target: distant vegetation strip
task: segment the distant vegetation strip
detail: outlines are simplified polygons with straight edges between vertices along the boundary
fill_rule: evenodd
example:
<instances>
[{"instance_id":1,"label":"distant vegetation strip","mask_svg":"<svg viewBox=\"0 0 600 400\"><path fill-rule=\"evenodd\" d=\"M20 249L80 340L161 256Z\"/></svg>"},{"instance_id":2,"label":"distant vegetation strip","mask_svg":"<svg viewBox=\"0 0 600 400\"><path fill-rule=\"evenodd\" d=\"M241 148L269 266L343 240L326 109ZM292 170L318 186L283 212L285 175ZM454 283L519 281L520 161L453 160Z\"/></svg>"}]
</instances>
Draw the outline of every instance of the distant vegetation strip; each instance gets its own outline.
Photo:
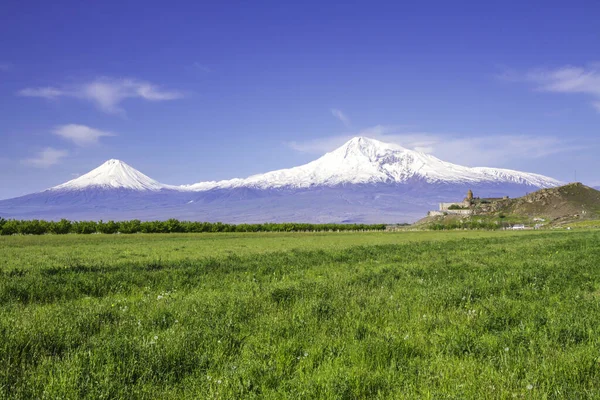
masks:
<instances>
[{"instance_id":1,"label":"distant vegetation strip","mask_svg":"<svg viewBox=\"0 0 600 400\"><path fill-rule=\"evenodd\" d=\"M119 221L71 221L64 219L57 221L0 219L0 235L12 235L17 234L32 235L55 234L89 234L100 233L105 234L162 233L249 232L311 232L334 231L379 231L387 229L385 224L320 224L296 223L233 224L186 221L171 219L164 221L148 221L144 222L139 220Z\"/></svg>"},{"instance_id":2,"label":"distant vegetation strip","mask_svg":"<svg viewBox=\"0 0 600 400\"><path fill-rule=\"evenodd\" d=\"M495 221L484 220L478 219L480 220L463 220L444 222L438 222L429 224L426 228L433 230L459 230L463 229L474 230L497 230L502 229L507 227L509 225L506 223L502 223Z\"/></svg>"}]
</instances>

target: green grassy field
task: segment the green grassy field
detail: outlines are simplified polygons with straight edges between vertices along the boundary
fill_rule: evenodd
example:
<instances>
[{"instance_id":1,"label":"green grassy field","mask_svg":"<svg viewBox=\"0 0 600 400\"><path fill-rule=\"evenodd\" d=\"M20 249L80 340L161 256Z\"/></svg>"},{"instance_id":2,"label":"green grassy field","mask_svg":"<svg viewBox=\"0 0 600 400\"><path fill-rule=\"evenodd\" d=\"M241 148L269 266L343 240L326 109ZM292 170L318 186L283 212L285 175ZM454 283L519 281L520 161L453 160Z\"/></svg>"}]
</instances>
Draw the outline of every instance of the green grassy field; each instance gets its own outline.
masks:
<instances>
[{"instance_id":1,"label":"green grassy field","mask_svg":"<svg viewBox=\"0 0 600 400\"><path fill-rule=\"evenodd\" d=\"M482 232L456 232L228 234L9 236L0 240L0 398L125 398L343 398L595 398L600 396L600 231Z\"/></svg>"}]
</instances>

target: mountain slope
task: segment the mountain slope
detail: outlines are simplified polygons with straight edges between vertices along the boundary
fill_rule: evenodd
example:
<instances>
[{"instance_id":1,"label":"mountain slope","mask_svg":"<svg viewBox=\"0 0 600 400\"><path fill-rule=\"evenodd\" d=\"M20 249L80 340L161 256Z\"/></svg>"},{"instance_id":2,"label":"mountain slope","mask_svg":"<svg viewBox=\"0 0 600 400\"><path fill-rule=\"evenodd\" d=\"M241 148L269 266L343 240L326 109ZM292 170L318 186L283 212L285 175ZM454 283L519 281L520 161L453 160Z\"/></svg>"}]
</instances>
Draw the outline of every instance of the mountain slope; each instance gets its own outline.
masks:
<instances>
[{"instance_id":1,"label":"mountain slope","mask_svg":"<svg viewBox=\"0 0 600 400\"><path fill-rule=\"evenodd\" d=\"M519 198L510 200L502 203L498 210L500 212L526 216L542 216L550 218L558 218L573 215L587 215L591 217L596 217L600 216L600 191L589 187L579 183L574 183L554 188L543 189Z\"/></svg>"}]
</instances>

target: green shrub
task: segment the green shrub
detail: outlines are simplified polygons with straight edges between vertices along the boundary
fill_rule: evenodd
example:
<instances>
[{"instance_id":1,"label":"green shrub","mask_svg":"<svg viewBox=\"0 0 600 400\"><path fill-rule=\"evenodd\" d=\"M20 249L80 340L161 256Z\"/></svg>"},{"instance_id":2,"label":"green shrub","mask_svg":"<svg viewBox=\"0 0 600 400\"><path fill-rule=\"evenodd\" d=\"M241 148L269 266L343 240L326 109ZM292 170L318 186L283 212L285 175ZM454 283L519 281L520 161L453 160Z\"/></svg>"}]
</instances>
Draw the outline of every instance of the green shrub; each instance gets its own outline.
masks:
<instances>
[{"instance_id":1,"label":"green shrub","mask_svg":"<svg viewBox=\"0 0 600 400\"><path fill-rule=\"evenodd\" d=\"M468 209L468 207L463 206L456 204L454 204L448 207L449 210L459 210Z\"/></svg>"}]
</instances>

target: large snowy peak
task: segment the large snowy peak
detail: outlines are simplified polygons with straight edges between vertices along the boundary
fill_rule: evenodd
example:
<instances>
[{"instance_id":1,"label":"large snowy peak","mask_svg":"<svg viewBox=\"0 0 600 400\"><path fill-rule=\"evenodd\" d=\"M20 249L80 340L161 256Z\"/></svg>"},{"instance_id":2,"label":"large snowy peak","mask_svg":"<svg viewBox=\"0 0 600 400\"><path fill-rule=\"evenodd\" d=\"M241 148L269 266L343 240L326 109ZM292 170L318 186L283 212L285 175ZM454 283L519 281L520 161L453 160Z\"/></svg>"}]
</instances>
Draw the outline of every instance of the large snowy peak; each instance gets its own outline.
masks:
<instances>
[{"instance_id":1,"label":"large snowy peak","mask_svg":"<svg viewBox=\"0 0 600 400\"><path fill-rule=\"evenodd\" d=\"M48 190L55 191L74 190L97 189L121 189L141 191L156 191L173 187L165 185L147 176L125 163L119 160L111 159L101 165L88 173L65 183L54 187Z\"/></svg>"},{"instance_id":2,"label":"large snowy peak","mask_svg":"<svg viewBox=\"0 0 600 400\"><path fill-rule=\"evenodd\" d=\"M500 184L507 183L539 187L551 187L560 185L560 181L540 175L504 169L486 168L472 168L458 165L443 161L431 155L407 149L397 145L363 137L355 137L340 147L312 162L298 167L279 170L252 176L248 178L216 182L203 182L185 187L186 190L198 190L223 189L241 187L249 187L261 189L278 188L307 188L317 186L334 186L350 184L404 184L416 181L431 184Z\"/></svg>"}]
</instances>

